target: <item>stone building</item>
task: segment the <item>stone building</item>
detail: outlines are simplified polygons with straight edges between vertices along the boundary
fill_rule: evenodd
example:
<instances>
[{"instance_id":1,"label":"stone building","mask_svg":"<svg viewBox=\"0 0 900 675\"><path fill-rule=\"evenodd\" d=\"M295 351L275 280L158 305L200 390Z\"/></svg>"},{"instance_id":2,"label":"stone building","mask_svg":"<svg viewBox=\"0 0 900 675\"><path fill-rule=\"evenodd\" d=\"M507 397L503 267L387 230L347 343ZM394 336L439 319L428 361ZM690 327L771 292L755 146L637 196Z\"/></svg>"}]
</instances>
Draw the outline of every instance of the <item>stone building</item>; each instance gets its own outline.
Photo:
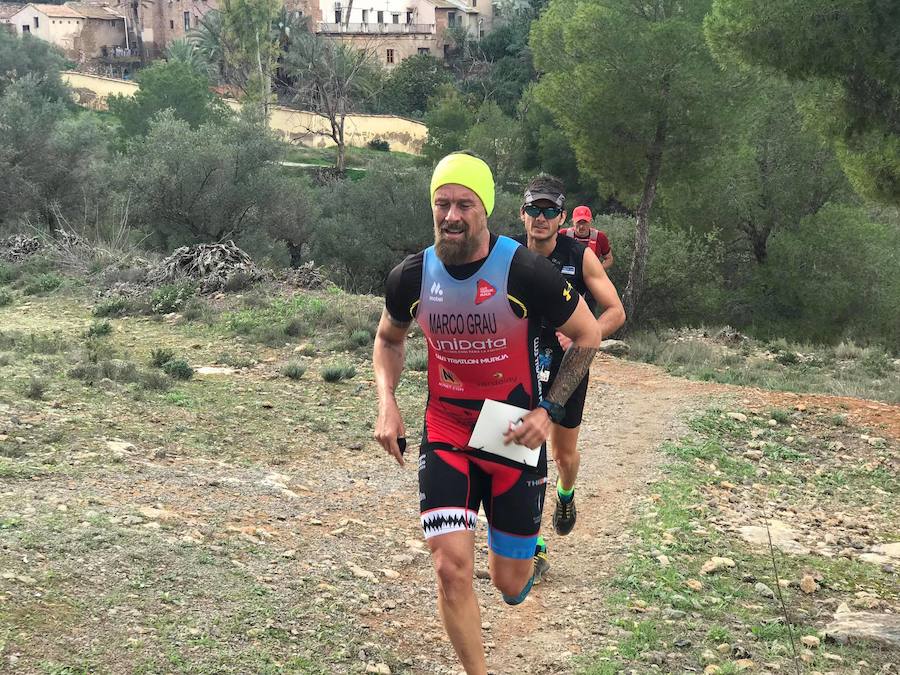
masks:
<instances>
[{"instance_id":1,"label":"stone building","mask_svg":"<svg viewBox=\"0 0 900 675\"><path fill-rule=\"evenodd\" d=\"M55 5L28 3L8 19L19 35L30 34L52 43L59 47L68 58L80 62L101 57L116 50L123 50L129 47L127 18L113 8L70 2L63 5Z\"/></svg>"},{"instance_id":2,"label":"stone building","mask_svg":"<svg viewBox=\"0 0 900 675\"><path fill-rule=\"evenodd\" d=\"M430 54L442 59L451 45L447 30L458 27L474 37L482 37L493 28L494 11L490 0L318 0L318 5L311 15L311 26L318 32L339 40L366 47L374 51L379 62L389 69L414 54Z\"/></svg>"}]
</instances>

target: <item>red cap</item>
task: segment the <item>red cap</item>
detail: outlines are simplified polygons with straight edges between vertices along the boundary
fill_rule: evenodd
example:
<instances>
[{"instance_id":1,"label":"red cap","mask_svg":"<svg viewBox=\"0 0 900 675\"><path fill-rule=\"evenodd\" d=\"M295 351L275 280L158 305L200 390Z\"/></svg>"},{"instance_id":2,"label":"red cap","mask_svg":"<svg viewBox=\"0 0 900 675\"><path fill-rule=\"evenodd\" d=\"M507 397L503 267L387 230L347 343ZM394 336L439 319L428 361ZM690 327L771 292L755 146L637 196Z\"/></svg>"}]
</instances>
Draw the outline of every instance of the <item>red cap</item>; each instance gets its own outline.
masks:
<instances>
[{"instance_id":1,"label":"red cap","mask_svg":"<svg viewBox=\"0 0 900 675\"><path fill-rule=\"evenodd\" d=\"M572 217L572 222L576 223L583 220L591 221L592 217L590 208L586 206L579 206L574 209Z\"/></svg>"}]
</instances>

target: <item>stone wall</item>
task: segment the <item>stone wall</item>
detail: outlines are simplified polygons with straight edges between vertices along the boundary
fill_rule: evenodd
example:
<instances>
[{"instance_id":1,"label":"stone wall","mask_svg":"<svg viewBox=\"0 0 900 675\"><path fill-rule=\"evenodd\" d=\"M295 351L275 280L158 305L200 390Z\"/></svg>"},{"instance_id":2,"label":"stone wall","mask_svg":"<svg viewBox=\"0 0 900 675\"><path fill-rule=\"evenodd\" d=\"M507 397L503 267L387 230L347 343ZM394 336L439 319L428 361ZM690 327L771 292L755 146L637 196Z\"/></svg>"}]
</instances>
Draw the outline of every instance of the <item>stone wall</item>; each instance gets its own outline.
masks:
<instances>
[{"instance_id":1,"label":"stone wall","mask_svg":"<svg viewBox=\"0 0 900 675\"><path fill-rule=\"evenodd\" d=\"M345 138L348 145L355 147L365 147L372 139L383 139L389 143L391 150L419 155L427 136L427 128L424 124L396 116L355 114L348 116L345 125ZM288 142L311 147L327 147L335 145L324 133L331 129L328 120L320 115L279 106L272 106L269 126ZM139 87L136 83L99 76L73 72L63 72L63 78L75 92L76 101L80 104L96 110L106 110L106 98L114 93L132 97ZM230 107L236 109L240 106L234 99L224 99Z\"/></svg>"}]
</instances>

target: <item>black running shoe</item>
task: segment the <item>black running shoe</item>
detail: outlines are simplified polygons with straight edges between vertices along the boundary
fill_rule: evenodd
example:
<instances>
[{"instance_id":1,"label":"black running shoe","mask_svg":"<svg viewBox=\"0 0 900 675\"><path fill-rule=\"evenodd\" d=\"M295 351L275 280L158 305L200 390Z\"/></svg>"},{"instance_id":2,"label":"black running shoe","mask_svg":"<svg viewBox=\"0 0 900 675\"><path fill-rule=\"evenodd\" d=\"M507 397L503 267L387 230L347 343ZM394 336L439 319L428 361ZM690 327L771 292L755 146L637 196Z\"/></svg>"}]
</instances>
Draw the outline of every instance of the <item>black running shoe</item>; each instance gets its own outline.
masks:
<instances>
[{"instance_id":1,"label":"black running shoe","mask_svg":"<svg viewBox=\"0 0 900 675\"><path fill-rule=\"evenodd\" d=\"M557 501L553 516L553 523L556 533L561 536L569 534L575 526L577 514L573 495L572 499L564 503L557 493Z\"/></svg>"},{"instance_id":2,"label":"black running shoe","mask_svg":"<svg viewBox=\"0 0 900 675\"><path fill-rule=\"evenodd\" d=\"M537 585L541 582L543 575L549 571L550 565L548 561L547 550L546 546L537 550L534 556L534 577L533 584Z\"/></svg>"}]
</instances>

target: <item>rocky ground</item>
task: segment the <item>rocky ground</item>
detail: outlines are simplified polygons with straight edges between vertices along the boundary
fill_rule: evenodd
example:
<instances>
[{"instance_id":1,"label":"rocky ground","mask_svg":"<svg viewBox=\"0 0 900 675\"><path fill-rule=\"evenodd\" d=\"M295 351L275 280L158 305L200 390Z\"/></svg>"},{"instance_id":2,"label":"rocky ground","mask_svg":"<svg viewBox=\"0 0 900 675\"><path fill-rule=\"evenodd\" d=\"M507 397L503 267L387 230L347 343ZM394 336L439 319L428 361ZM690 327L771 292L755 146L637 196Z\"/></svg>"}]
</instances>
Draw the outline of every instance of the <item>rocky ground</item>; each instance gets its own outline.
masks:
<instances>
[{"instance_id":1,"label":"rocky ground","mask_svg":"<svg viewBox=\"0 0 900 675\"><path fill-rule=\"evenodd\" d=\"M152 348L168 347L188 356L193 366L213 366L224 350L250 365L205 373L159 394L113 381L93 387L65 375L90 319L80 300L37 299L2 311L3 329L21 336L58 334L59 350L35 349L46 342L19 339L0 349L0 628L0 671L31 673L306 672L457 673L459 668L437 618L430 564L418 527L415 463L399 469L372 442L373 390L365 349L340 355L359 370L351 379L328 384L319 376L334 354L324 351L325 336L278 347L258 347L202 326L137 318L117 319L108 338L121 357L145 363ZM851 399L809 398L681 380L654 367L599 356L583 427L578 528L567 538L549 535L552 571L520 609L506 608L486 578L485 537L480 530L477 584L491 667L495 673L646 672L793 672L793 664L822 672L891 672L897 653L882 642L860 643L840 625L875 617L887 626L900 609L897 593L897 407ZM421 420L424 373L411 371L398 392L410 430ZM286 360L303 360L309 371L297 382L280 375ZM768 538L759 538L768 521L778 557L779 581L768 565ZM36 371L49 380L47 391L31 399L23 394ZM796 660L789 648L779 591L795 626Z\"/></svg>"}]
</instances>

